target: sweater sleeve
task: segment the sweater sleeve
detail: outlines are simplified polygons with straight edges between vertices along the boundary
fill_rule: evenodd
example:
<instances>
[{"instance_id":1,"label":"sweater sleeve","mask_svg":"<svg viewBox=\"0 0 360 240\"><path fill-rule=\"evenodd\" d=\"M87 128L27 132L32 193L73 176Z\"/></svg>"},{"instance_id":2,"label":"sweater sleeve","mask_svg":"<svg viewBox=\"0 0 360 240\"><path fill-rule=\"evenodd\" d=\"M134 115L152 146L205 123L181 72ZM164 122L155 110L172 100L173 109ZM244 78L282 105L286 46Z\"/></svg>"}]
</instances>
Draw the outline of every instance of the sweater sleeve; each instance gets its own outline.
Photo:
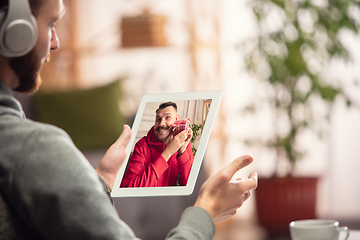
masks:
<instances>
[{"instance_id":1,"label":"sweater sleeve","mask_svg":"<svg viewBox=\"0 0 360 240\"><path fill-rule=\"evenodd\" d=\"M129 164L123 179L122 180L121 187L156 187L159 178L169 167L167 163L160 153L152 159L149 149L144 139L140 139L136 144L132 155L129 160Z\"/></svg>"},{"instance_id":2,"label":"sweater sleeve","mask_svg":"<svg viewBox=\"0 0 360 240\"><path fill-rule=\"evenodd\" d=\"M184 152L184 153L177 157L178 163L178 168L180 176L179 181L180 185L185 186L186 186L191 169L194 160L194 156L192 152L192 148L190 142Z\"/></svg>"},{"instance_id":3,"label":"sweater sleeve","mask_svg":"<svg viewBox=\"0 0 360 240\"><path fill-rule=\"evenodd\" d=\"M173 228L169 233L166 239L169 240L177 239L186 240L195 240L193 239L202 240L209 240L213 238L215 234L215 226L213 221L211 217L207 211L201 208L197 207L189 207L184 211L182 215L179 223L177 227Z\"/></svg>"},{"instance_id":4,"label":"sweater sleeve","mask_svg":"<svg viewBox=\"0 0 360 240\"><path fill-rule=\"evenodd\" d=\"M55 128L48 128L44 127L31 132L21 145L18 154L18 158L23 160L18 163L13 173L13 180L10 187L10 199L20 216L34 229L42 235L44 239L95 239L137 239L132 231L124 222L120 220L115 209L109 200L95 171L87 160L74 145L68 135L62 131Z\"/></svg>"}]
</instances>

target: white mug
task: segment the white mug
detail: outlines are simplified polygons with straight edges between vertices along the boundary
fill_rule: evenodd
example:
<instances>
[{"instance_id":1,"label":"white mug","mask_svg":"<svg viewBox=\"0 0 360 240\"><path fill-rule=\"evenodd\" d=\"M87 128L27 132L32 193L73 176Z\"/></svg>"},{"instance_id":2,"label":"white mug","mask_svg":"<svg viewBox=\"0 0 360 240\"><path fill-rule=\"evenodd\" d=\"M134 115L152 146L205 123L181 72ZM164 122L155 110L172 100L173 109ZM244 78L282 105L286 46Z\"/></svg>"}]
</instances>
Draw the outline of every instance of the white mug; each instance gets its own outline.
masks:
<instances>
[{"instance_id":1,"label":"white mug","mask_svg":"<svg viewBox=\"0 0 360 240\"><path fill-rule=\"evenodd\" d=\"M346 236L343 240L347 239L349 235L348 227L339 227L339 222L335 220L314 219L302 220L294 221L290 223L290 234L292 240L339 240L339 234L342 230L346 232Z\"/></svg>"}]
</instances>

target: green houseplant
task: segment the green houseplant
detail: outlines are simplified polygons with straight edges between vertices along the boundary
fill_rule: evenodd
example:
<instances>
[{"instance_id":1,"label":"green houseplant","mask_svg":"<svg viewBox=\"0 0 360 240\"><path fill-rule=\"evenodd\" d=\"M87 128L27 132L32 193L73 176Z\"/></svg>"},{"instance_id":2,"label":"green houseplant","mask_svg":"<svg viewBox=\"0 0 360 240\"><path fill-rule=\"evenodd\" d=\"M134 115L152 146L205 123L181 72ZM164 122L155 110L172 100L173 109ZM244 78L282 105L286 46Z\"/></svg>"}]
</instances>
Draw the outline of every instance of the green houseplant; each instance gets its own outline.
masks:
<instances>
[{"instance_id":1,"label":"green houseplant","mask_svg":"<svg viewBox=\"0 0 360 240\"><path fill-rule=\"evenodd\" d=\"M353 104L340 83L329 83L321 73L324 65L334 58L349 62L349 54L340 39L342 31L351 31L354 35L358 33L359 26L352 14L353 10L360 8L360 2L352 0L326 0L322 1L294 0L253 0L249 3L256 17L259 28L258 34L255 38L247 40L242 46L245 51L245 61L249 73L267 87L266 104L270 105L276 124L273 137L261 142L266 146L275 149L277 153L277 160L287 162L287 170L280 172L278 167L273 176L282 175L281 179L272 177L273 181L284 184L280 187L271 188L266 181L259 180L259 187L257 191L257 205L259 214L269 219L259 221L273 232L283 232L287 230L289 221L299 218L315 218L315 200L308 204L312 209L308 211L301 206L291 207L285 207L285 203L280 199L266 200L268 204L272 201L279 205L274 206L259 206L261 198L269 197L269 193L259 193L263 189L267 189L273 192L270 196L282 190L286 190L287 198L293 202L308 202L308 197L298 200L306 193L310 193L314 199L316 195L316 180L308 179L313 185L310 190L301 185L302 190L298 193L298 198L289 196L289 191L295 187L287 187L286 180L295 181L291 176L296 168L296 164L305 153L297 148L296 142L304 131L310 129L318 133L322 133L316 126L318 116L311 110L314 100L328 106L328 114L321 117L328 119L333 102L340 96L349 107ZM259 103L255 102L247 107L247 111L256 111ZM280 208L293 214L284 218ZM254 143L259 141L251 138L247 143ZM275 208L275 213L270 212L269 208ZM278 220L275 215L281 215ZM284 125L288 126L284 131ZM260 213L263 209L266 213Z\"/></svg>"},{"instance_id":2,"label":"green houseplant","mask_svg":"<svg viewBox=\"0 0 360 240\"><path fill-rule=\"evenodd\" d=\"M190 141L192 148L193 155L195 156L195 155L197 151L196 147L195 146L195 142L198 136L201 132L203 128L203 125L201 124L196 124L194 123L190 125L191 130L192 128L193 134L193 135Z\"/></svg>"}]
</instances>

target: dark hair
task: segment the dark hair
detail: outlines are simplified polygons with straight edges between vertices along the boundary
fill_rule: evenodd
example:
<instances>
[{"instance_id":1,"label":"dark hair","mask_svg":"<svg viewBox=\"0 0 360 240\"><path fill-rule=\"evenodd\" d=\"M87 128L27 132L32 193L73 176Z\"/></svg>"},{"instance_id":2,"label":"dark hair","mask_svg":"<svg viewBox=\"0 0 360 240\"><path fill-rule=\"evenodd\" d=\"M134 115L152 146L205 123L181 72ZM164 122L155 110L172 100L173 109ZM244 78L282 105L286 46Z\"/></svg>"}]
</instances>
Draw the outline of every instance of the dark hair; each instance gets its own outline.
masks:
<instances>
[{"instance_id":1,"label":"dark hair","mask_svg":"<svg viewBox=\"0 0 360 240\"><path fill-rule=\"evenodd\" d=\"M30 4L31 10L33 15L36 17L38 13L40 8L43 3L44 0L28 0ZM8 6L9 0L0 0L0 9L4 8Z\"/></svg>"},{"instance_id":2,"label":"dark hair","mask_svg":"<svg viewBox=\"0 0 360 240\"><path fill-rule=\"evenodd\" d=\"M156 111L156 113L161 109L163 109L167 107L172 106L177 112L177 107L176 103L172 102L168 101L170 102L165 102L159 105L159 107Z\"/></svg>"}]
</instances>

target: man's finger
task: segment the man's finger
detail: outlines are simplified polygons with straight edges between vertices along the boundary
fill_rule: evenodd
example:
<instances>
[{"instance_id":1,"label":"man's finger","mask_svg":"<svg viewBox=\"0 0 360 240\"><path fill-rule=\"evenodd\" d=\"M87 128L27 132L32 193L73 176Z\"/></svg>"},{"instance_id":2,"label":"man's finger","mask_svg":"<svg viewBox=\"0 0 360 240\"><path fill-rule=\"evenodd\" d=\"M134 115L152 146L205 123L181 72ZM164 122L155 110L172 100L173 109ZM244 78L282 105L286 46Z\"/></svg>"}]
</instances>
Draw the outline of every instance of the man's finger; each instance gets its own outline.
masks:
<instances>
[{"instance_id":1,"label":"man's finger","mask_svg":"<svg viewBox=\"0 0 360 240\"><path fill-rule=\"evenodd\" d=\"M117 141L117 143L123 145L125 148L129 142L130 138L131 138L131 134L132 132L130 128L127 124L124 124L122 133L121 134Z\"/></svg>"},{"instance_id":2,"label":"man's finger","mask_svg":"<svg viewBox=\"0 0 360 240\"><path fill-rule=\"evenodd\" d=\"M242 156L232 161L228 166L223 169L224 173L229 177L229 181L233 176L233 175L241 169L253 162L253 158L250 156L248 155L244 155L246 156Z\"/></svg>"},{"instance_id":3,"label":"man's finger","mask_svg":"<svg viewBox=\"0 0 360 240\"><path fill-rule=\"evenodd\" d=\"M184 130L182 131L175 136L176 137L180 140L183 141L185 141L187 137L187 133L186 130Z\"/></svg>"},{"instance_id":4,"label":"man's finger","mask_svg":"<svg viewBox=\"0 0 360 240\"><path fill-rule=\"evenodd\" d=\"M238 186L242 189L246 191L250 191L256 189L257 187L258 182L258 178L257 173L252 173L249 177L248 179L244 180L241 181L241 185L239 184Z\"/></svg>"},{"instance_id":5,"label":"man's finger","mask_svg":"<svg viewBox=\"0 0 360 240\"><path fill-rule=\"evenodd\" d=\"M251 183L248 183L252 190L257 188L258 182L258 177L257 173L252 173L247 180L247 181Z\"/></svg>"}]
</instances>

